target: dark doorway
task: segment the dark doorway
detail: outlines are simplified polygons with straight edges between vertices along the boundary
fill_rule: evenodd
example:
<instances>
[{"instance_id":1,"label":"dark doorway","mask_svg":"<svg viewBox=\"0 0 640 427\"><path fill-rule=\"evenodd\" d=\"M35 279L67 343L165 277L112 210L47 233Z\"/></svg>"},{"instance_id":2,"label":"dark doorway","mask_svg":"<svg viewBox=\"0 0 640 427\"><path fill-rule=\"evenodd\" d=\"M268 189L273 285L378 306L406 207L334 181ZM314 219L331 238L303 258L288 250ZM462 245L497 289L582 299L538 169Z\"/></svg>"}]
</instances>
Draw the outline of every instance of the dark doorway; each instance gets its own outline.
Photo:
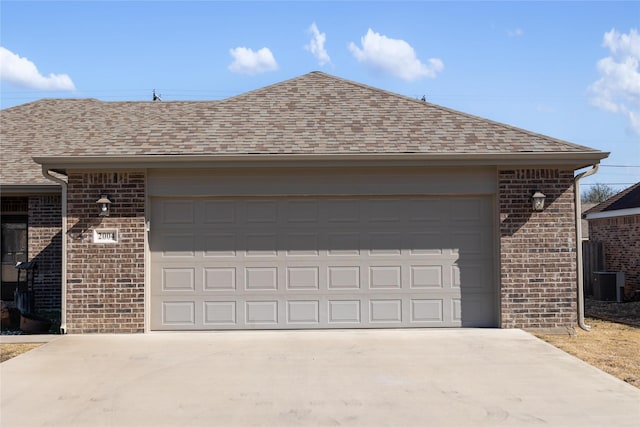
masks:
<instances>
[{"instance_id":1,"label":"dark doorway","mask_svg":"<svg viewBox=\"0 0 640 427\"><path fill-rule=\"evenodd\" d=\"M28 236L27 215L2 215L1 222L1 299L4 301L14 301L14 293L18 285L18 271L15 267L17 263L28 261Z\"/></svg>"}]
</instances>

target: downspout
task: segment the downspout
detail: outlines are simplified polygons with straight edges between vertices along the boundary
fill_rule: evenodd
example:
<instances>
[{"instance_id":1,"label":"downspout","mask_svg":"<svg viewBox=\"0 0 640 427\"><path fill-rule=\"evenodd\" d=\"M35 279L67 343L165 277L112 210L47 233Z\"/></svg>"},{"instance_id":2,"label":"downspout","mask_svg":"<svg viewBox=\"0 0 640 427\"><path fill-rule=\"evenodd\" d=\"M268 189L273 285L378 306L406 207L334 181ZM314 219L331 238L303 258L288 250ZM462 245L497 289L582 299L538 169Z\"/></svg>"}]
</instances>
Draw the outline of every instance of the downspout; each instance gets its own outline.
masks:
<instances>
[{"instance_id":1,"label":"downspout","mask_svg":"<svg viewBox=\"0 0 640 427\"><path fill-rule=\"evenodd\" d=\"M42 173L45 178L54 182L60 185L62 190L61 199L61 217L62 215L61 238L62 252L61 259L62 263L61 270L61 321L60 330L61 334L65 334L67 329L66 324L66 297L67 283L66 279L67 275L67 240L66 236L67 224L67 182L62 179L51 175L46 167L42 165Z\"/></svg>"},{"instance_id":2,"label":"downspout","mask_svg":"<svg viewBox=\"0 0 640 427\"><path fill-rule=\"evenodd\" d=\"M578 323L579 327L586 331L590 331L591 327L585 324L584 317L584 288L583 265L582 236L582 230L581 223L582 217L581 208L580 185L579 181L583 178L594 174L598 171L599 163L592 165L592 169L579 174L574 179L575 214L576 222L577 256L577 281L578 299L577 303L578 309Z\"/></svg>"}]
</instances>

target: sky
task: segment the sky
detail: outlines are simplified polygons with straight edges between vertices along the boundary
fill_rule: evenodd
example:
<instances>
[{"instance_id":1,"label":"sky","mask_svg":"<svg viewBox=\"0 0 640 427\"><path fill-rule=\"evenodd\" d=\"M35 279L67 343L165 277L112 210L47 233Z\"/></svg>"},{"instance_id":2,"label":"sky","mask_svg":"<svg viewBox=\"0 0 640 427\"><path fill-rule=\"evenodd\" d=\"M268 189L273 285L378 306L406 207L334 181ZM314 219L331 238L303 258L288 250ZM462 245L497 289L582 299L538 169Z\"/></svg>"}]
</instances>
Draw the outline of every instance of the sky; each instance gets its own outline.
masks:
<instances>
[{"instance_id":1,"label":"sky","mask_svg":"<svg viewBox=\"0 0 640 427\"><path fill-rule=\"evenodd\" d=\"M572 2L348 1L179 1L58 1L0 0L0 108L7 108L45 98L95 98L106 101L147 101L155 90L162 100L220 100L317 70L417 99L424 97L432 103L611 153L596 175L582 180L585 189L599 182L620 190L640 181L640 1Z\"/></svg>"}]
</instances>

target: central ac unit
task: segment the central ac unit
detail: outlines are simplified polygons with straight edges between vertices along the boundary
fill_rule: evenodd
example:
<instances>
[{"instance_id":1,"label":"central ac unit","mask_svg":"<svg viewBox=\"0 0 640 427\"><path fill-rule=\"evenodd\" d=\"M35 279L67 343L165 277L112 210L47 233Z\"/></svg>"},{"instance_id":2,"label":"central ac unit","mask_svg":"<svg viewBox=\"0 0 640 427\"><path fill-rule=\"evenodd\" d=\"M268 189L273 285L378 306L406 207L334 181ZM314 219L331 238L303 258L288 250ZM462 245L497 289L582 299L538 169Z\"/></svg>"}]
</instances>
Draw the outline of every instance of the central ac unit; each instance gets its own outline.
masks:
<instances>
[{"instance_id":1,"label":"central ac unit","mask_svg":"<svg viewBox=\"0 0 640 427\"><path fill-rule=\"evenodd\" d=\"M622 302L624 294L624 285L625 279L624 272L618 272L598 271L593 273L593 293L594 299L602 301L611 301Z\"/></svg>"}]
</instances>

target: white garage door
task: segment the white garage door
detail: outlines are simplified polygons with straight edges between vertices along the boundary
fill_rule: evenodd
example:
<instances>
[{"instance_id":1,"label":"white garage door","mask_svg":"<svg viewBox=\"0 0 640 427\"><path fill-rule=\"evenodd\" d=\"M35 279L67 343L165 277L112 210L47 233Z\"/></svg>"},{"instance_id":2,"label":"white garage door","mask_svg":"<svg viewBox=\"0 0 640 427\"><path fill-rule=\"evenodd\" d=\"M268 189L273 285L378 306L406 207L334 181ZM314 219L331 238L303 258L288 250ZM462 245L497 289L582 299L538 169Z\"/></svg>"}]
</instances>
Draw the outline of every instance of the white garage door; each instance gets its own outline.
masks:
<instances>
[{"instance_id":1,"label":"white garage door","mask_svg":"<svg viewBox=\"0 0 640 427\"><path fill-rule=\"evenodd\" d=\"M491 198L485 197L321 198L300 198L278 197L266 199L250 198L153 198L151 214L151 330L341 328L495 326L496 319L491 210Z\"/></svg>"}]
</instances>

